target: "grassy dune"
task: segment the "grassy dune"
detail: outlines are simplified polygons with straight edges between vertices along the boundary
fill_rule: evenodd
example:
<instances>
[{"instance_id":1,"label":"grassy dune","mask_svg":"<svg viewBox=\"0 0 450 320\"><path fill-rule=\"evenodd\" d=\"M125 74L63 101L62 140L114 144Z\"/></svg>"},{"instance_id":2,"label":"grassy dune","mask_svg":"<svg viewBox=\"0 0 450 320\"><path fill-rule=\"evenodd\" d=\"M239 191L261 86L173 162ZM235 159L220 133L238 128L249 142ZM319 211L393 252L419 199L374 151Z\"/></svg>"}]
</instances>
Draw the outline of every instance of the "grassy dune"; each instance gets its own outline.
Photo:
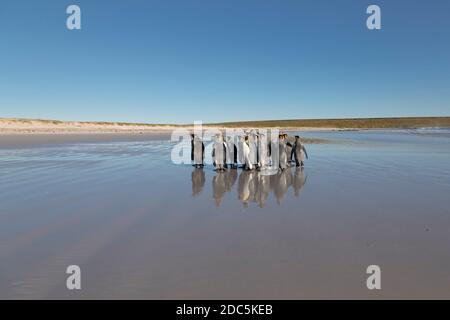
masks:
<instances>
[{"instance_id":1,"label":"grassy dune","mask_svg":"<svg viewBox=\"0 0 450 320\"><path fill-rule=\"evenodd\" d=\"M167 131L181 125L156 124L144 123L111 122L68 121L37 119L2 118L0 119L0 133L83 133L111 133L122 132L135 133L161 131Z\"/></svg>"},{"instance_id":2,"label":"grassy dune","mask_svg":"<svg viewBox=\"0 0 450 320\"><path fill-rule=\"evenodd\" d=\"M401 117L397 118L361 118L339 119L310 119L280 120L252 121L216 123L210 125L225 127L253 127L257 128L266 127L295 128L321 128L354 129L366 129L409 128L434 127L450 127L450 117Z\"/></svg>"},{"instance_id":3,"label":"grassy dune","mask_svg":"<svg viewBox=\"0 0 450 320\"><path fill-rule=\"evenodd\" d=\"M66 121L46 119L36 119L14 118L0 118L0 126L5 125L11 125L15 124L20 125L48 125L63 126L78 125L109 126L140 126L153 127L168 126L170 127L183 126L185 125L173 124L142 123L115 122L97 121Z\"/></svg>"},{"instance_id":4,"label":"grassy dune","mask_svg":"<svg viewBox=\"0 0 450 320\"><path fill-rule=\"evenodd\" d=\"M343 119L309 119L250 121L215 123L203 124L204 127L227 128L273 128L307 130L343 130L413 128L430 127L450 127L450 117L407 117L403 118L365 118ZM193 124L162 124L140 123L114 122L93 122L71 121L48 120L38 119L12 119L0 118L0 133L52 133L75 132L105 133L110 132L127 132L134 133L160 131L164 131L181 127L188 128L192 128Z\"/></svg>"}]
</instances>

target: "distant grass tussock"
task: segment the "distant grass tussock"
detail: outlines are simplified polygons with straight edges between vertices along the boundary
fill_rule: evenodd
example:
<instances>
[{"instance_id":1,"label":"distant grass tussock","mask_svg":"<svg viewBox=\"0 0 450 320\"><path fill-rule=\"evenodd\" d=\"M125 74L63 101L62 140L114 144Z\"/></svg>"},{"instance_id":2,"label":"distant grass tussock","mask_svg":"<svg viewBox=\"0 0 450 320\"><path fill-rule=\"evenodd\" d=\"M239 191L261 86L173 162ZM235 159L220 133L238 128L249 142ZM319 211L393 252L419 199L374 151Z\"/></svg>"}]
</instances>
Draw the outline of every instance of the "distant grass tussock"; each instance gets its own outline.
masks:
<instances>
[{"instance_id":1,"label":"distant grass tussock","mask_svg":"<svg viewBox=\"0 0 450 320\"><path fill-rule=\"evenodd\" d=\"M435 127L450 127L450 117L398 117L396 118L361 118L339 119L308 119L276 120L250 121L230 122L214 123L202 124L206 127L245 128L300 128L361 129L381 129ZM62 121L56 120L30 119L0 119L0 125L2 122L28 124L31 125L36 122L44 124L49 124L57 126L72 125L76 124L85 125L108 126L118 126L125 127L129 126L152 127L180 127L191 126L194 124L161 124L139 123L117 122Z\"/></svg>"},{"instance_id":2,"label":"distant grass tussock","mask_svg":"<svg viewBox=\"0 0 450 320\"><path fill-rule=\"evenodd\" d=\"M210 125L228 127L279 127L284 128L288 127L295 128L315 128L366 129L407 128L436 127L450 127L450 117L406 117L404 118L365 118L343 119L326 119L282 120L252 121L234 122L230 122L210 124Z\"/></svg>"}]
</instances>

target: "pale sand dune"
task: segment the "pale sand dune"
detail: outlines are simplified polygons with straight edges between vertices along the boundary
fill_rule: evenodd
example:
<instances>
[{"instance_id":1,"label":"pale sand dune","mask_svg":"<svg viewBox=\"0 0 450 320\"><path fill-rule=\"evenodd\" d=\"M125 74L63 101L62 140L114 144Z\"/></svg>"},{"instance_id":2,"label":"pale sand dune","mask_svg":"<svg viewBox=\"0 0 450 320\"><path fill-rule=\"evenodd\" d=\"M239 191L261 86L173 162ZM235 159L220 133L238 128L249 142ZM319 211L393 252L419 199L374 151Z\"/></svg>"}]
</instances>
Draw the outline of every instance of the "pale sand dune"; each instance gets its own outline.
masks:
<instances>
[{"instance_id":1,"label":"pale sand dune","mask_svg":"<svg viewBox=\"0 0 450 320\"><path fill-rule=\"evenodd\" d=\"M0 134L55 134L74 133L127 133L162 133L179 129L193 130L193 125L175 125L135 123L109 122L89 122L67 121L32 119L16 119L0 118ZM337 130L351 130L353 128L315 127L280 126L284 130L310 131ZM213 125L203 124L204 128L213 129L218 129L222 130L228 127L235 129L249 129L249 126L229 125L225 124L221 125ZM277 128L281 128L278 126L267 126L266 129Z\"/></svg>"},{"instance_id":2,"label":"pale sand dune","mask_svg":"<svg viewBox=\"0 0 450 320\"><path fill-rule=\"evenodd\" d=\"M57 121L55 120L13 119L0 119L0 134L11 133L25 134L28 133L111 133L128 132L132 133L147 132L159 132L176 129L176 126L164 125L136 124L97 122Z\"/></svg>"},{"instance_id":3,"label":"pale sand dune","mask_svg":"<svg viewBox=\"0 0 450 320\"><path fill-rule=\"evenodd\" d=\"M203 124L203 129L250 129L254 128L263 129L279 129L285 131L341 131L375 129L400 129L431 128L446 128L450 127L450 117L403 117L399 118L366 118L344 119L308 119L245 121ZM0 118L0 134L37 134L90 133L100 134L107 133L133 133L137 134L150 133L159 133L170 132L176 129L182 129L193 130L193 124L181 124L183 125L169 124L133 123L117 122L91 122L69 121L30 119Z\"/></svg>"}]
</instances>

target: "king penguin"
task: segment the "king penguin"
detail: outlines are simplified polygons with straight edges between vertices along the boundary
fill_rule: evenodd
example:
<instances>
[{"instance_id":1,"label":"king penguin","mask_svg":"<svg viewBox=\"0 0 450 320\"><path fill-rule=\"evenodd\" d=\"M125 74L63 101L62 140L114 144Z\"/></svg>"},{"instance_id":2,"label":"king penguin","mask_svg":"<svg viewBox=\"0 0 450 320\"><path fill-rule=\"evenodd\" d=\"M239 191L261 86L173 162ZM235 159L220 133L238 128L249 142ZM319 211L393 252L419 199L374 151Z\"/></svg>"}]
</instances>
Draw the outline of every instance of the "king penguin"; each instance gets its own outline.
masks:
<instances>
[{"instance_id":1,"label":"king penguin","mask_svg":"<svg viewBox=\"0 0 450 320\"><path fill-rule=\"evenodd\" d=\"M293 150L295 162L297 167L300 166L304 167L304 163L303 162L306 155L306 159L308 159L308 155L305 147L301 142L301 140L299 136L295 136L295 142Z\"/></svg>"}]
</instances>

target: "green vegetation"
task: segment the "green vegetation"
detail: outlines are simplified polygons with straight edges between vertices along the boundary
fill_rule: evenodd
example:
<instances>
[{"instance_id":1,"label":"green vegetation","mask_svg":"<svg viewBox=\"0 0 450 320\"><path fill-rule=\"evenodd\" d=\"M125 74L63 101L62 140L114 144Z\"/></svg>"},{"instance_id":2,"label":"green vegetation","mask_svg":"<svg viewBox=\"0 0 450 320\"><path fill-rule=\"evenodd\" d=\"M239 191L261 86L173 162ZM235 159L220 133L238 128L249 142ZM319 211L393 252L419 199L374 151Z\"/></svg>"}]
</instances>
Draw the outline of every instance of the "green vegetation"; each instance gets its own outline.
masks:
<instances>
[{"instance_id":1,"label":"green vegetation","mask_svg":"<svg viewBox=\"0 0 450 320\"><path fill-rule=\"evenodd\" d=\"M439 127L450 127L450 117L400 117L398 118L361 118L339 119L312 119L280 120L252 121L218 123L210 124L211 126L236 127L250 127L254 128L269 127L292 128L328 128L351 129L372 129L403 128Z\"/></svg>"},{"instance_id":2,"label":"green vegetation","mask_svg":"<svg viewBox=\"0 0 450 320\"><path fill-rule=\"evenodd\" d=\"M339 119L305 119L283 120L244 121L238 122L211 123L202 125L205 127L214 127L235 128L239 127L248 128L269 128L273 127L282 128L295 128L352 129L382 129L436 127L450 127L450 117L398 117L396 118L361 118ZM0 126L2 122L28 124L32 125L35 121L43 124L60 125L72 125L75 123L87 125L114 126L142 126L151 128L154 127L182 127L191 126L194 124L161 124L139 123L115 122L104 122L70 121L68 122L56 120L26 119L12 119L0 118Z\"/></svg>"}]
</instances>

